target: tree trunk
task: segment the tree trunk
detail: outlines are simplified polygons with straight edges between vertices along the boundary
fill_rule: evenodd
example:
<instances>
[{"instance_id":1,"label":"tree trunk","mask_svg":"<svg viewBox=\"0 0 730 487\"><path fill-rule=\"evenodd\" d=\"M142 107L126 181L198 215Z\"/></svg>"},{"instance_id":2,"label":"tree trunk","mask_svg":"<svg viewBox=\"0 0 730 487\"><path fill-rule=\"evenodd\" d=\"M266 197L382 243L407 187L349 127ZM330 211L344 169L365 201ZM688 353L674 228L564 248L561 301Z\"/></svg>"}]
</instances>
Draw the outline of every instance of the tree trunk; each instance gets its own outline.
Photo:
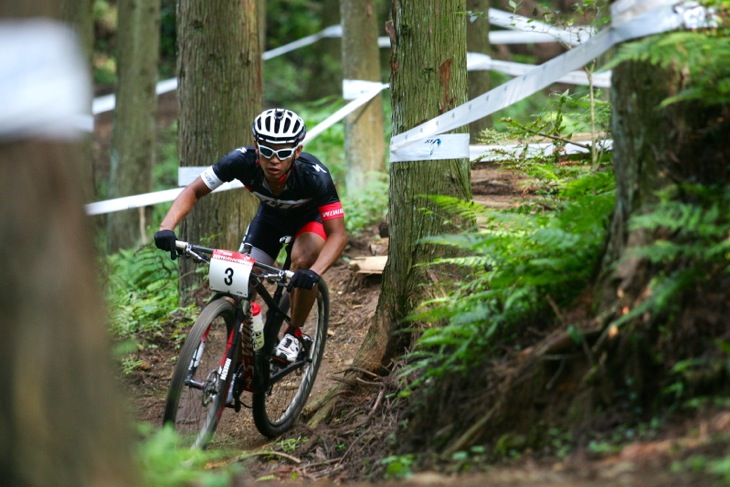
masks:
<instances>
[{"instance_id":1,"label":"tree trunk","mask_svg":"<svg viewBox=\"0 0 730 487\"><path fill-rule=\"evenodd\" d=\"M727 318L730 308L727 273L712 263L706 265L693 256L652 262L633 253L637 248L661 242L665 245L690 246L698 242L688 242L683 231L673 231L660 227L655 230L629 227L631 217L652 213L660 191L674 188L672 201L693 207L693 213L704 217L721 198L708 196L727 192L730 179L728 164L730 157L730 105L704 104L697 102L681 102L662 108L659 103L686 87L692 76L678 62L665 69L643 62L626 62L614 69L612 77L613 135L613 158L616 177L616 204L599 282L597 299L603 325L624 316L625 322L611 345L613 353L606 367L616 386L629 387L643 411L653 412L662 398L661 389L670 379L670 369L679 361L725 354L717 350L717 341L727 334ZM670 282L677 287L663 304L644 310L631 320L627 313L637 309L658 294L657 283ZM724 387L724 379L708 371L702 386L704 391ZM707 193L700 197L688 187L701 184ZM720 213L715 223L728 222ZM687 382L687 393L696 386ZM686 280L680 280L679 276L693 276Z\"/></svg>"},{"instance_id":2,"label":"tree trunk","mask_svg":"<svg viewBox=\"0 0 730 487\"><path fill-rule=\"evenodd\" d=\"M385 152L384 119L382 96L378 95L365 106L357 110L345 119L345 147L347 166L346 188L348 197L354 198L365 189L375 173L382 173L385 168ZM380 82L380 72L377 19L376 0L341 0L341 16L343 28L342 53L343 77L349 80L362 80Z\"/></svg>"},{"instance_id":3,"label":"tree trunk","mask_svg":"<svg viewBox=\"0 0 730 487\"><path fill-rule=\"evenodd\" d=\"M444 249L419 243L420 239L454 230L438 207L424 195L447 195L471 200L469 163L466 159L452 160L397 162L390 165L389 242L388 262L384 270L382 290L375 317L363 344L354 361L354 366L368 370L382 372L396 355L404 350L409 338L402 332L406 326L403 319L430 294L429 286L435 283L435 270L417 266L431 260ZM393 4L393 18L391 91L393 103L392 122L393 135L404 132L465 102L467 90L466 53L466 25L464 21L465 0L421 0L408 2L395 0Z\"/></svg>"},{"instance_id":4,"label":"tree trunk","mask_svg":"<svg viewBox=\"0 0 730 487\"><path fill-rule=\"evenodd\" d=\"M63 117L55 110L38 126L65 131L63 142L50 135L42 140L8 131L7 122L0 129L0 190L6 202L0 206L0 252L4 256L0 271L3 288L0 294L0 384L4 385L0 398L0 477L4 485L31 487L104 485L111 486L139 485L130 452L131 437L117 385L113 379L105 315L100 289L101 275L95 265L96 259L80 186L81 168L90 165L87 156L68 132L72 120L79 115L90 90L71 67L63 73L56 63L44 64L39 52L50 58L76 57L73 66L85 66L80 50L46 36L51 29L18 24L18 29L35 29L26 36L34 45L26 51L24 41L3 45L4 61L18 59L37 60L30 71L26 65L16 74L0 67L0 82L10 94L27 90L38 93L65 91L60 110L69 110ZM58 18L55 1L0 2L0 16L18 17L43 15ZM18 119L45 117L46 113L34 106L35 100L28 98ZM53 78L45 75L54 68Z\"/></svg>"},{"instance_id":5,"label":"tree trunk","mask_svg":"<svg viewBox=\"0 0 730 487\"><path fill-rule=\"evenodd\" d=\"M111 154L109 196L113 198L149 192L153 190L153 171L155 160L156 107L157 103L155 90L159 57L160 1L120 0L119 5L119 18L117 60L118 76ZM152 214L152 207L117 212L108 215L108 249L113 252L121 248L128 248L146 242L146 234Z\"/></svg>"},{"instance_id":6,"label":"tree trunk","mask_svg":"<svg viewBox=\"0 0 730 487\"><path fill-rule=\"evenodd\" d=\"M685 183L702 184L726 184L730 182L727 161L730 156L730 140L726 136L730 124L727 105L703 106L698 103L681 103L659 108L660 102L678 92L687 81L679 67L662 69L648 63L626 62L613 70L612 81L613 132L614 136L613 159L617 185L616 204L603 266L602 300L606 305L617 306L616 295L622 296L629 301L635 300L652 277L646 262L627 257L633 247L649 243L658 237L641 230L630 232L628 226L630 217L641 213L657 200L656 193L666 186Z\"/></svg>"},{"instance_id":7,"label":"tree trunk","mask_svg":"<svg viewBox=\"0 0 730 487\"><path fill-rule=\"evenodd\" d=\"M258 16L258 22L257 26L258 30L259 44L260 53L264 52L266 48L266 32L267 34L266 24L267 20L266 15L266 0L258 0L257 6ZM262 64L262 71L263 69L263 62Z\"/></svg>"},{"instance_id":8,"label":"tree trunk","mask_svg":"<svg viewBox=\"0 0 730 487\"><path fill-rule=\"evenodd\" d=\"M0 252L9 257L0 268L3 290L0 294L0 314L4 323L0 345L0 381L6 390L0 396L0 422L5 426L0 439L0 474L7 485L46 487L56 485L132 485L130 438L118 388L112 377L110 348L99 286L100 272L94 265L95 255L78 185L81 164L88 164L77 147L38 141L0 144L0 191L13 205L0 205L0 227L4 229Z\"/></svg>"},{"instance_id":9,"label":"tree trunk","mask_svg":"<svg viewBox=\"0 0 730 487\"><path fill-rule=\"evenodd\" d=\"M490 25L488 16L491 0L467 0L467 10L473 12L473 16L467 16L467 52L491 55L491 46L489 41ZM475 70L468 73L468 97L472 100L489 91L491 87L491 72L487 70ZM484 129L491 127L491 116L481 118L469 124L470 139L472 144L477 143L479 134Z\"/></svg>"},{"instance_id":10,"label":"tree trunk","mask_svg":"<svg viewBox=\"0 0 730 487\"><path fill-rule=\"evenodd\" d=\"M353 360L352 370L355 376L361 370L381 374L387 373L393 359L410 345L410 335L404 331L414 323L405 323L404 318L421 302L431 296L443 275L436 268L418 267L447 250L418 242L424 237L456 231L453 225L462 224L445 215L426 195L445 195L471 200L469 163L467 159L450 160L398 162L390 165L389 242L388 260L384 270L382 287L376 313L361 346ZM466 70L466 25L464 21L465 0L393 0L391 33L392 57L391 89L393 104L392 121L393 135L404 132L465 102L467 89ZM332 391L313 408L316 412L308 423L311 428L327 419L336 406L337 397L353 386L345 383ZM352 379L352 374L346 374L346 379Z\"/></svg>"},{"instance_id":11,"label":"tree trunk","mask_svg":"<svg viewBox=\"0 0 730 487\"><path fill-rule=\"evenodd\" d=\"M310 74L305 95L306 101L312 101L327 97L337 96L341 93L342 75L342 66L340 58L341 41L338 37L320 39L315 45L310 47L310 60L305 67ZM339 0L321 0L316 4L321 29L331 26L340 24L340 17Z\"/></svg>"},{"instance_id":12,"label":"tree trunk","mask_svg":"<svg viewBox=\"0 0 730 487\"><path fill-rule=\"evenodd\" d=\"M179 2L178 23L179 69L179 153L181 166L199 166L213 163L226 153L240 146L251 144L250 125L261 109L262 100L261 61L258 32L257 0L227 0L215 2L189 1ZM210 195L200 202L182 223L180 235L183 239L223 248L236 249L257 206L254 197L244 190L234 190ZM192 272L194 264L183 260L180 264L181 296L201 282Z\"/></svg>"},{"instance_id":13,"label":"tree trunk","mask_svg":"<svg viewBox=\"0 0 730 487\"><path fill-rule=\"evenodd\" d=\"M93 8L94 0L61 0L61 18L70 24L76 32L86 60L89 72L93 74L93 51L94 37ZM82 173L80 179L84 202L94 202L97 198L93 158L93 132L83 135L79 142L84 152L85 160L89 161L88 166L81 168ZM88 113L92 114L92 100L89 98Z\"/></svg>"}]
</instances>

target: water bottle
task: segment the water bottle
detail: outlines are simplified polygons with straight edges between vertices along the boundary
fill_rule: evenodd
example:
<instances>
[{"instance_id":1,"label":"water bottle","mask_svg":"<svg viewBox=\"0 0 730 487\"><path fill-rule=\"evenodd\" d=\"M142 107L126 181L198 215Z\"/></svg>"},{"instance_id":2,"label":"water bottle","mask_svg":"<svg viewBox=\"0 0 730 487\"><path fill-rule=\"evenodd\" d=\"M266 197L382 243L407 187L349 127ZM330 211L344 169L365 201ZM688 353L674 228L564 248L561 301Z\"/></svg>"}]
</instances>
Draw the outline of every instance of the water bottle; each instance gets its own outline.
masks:
<instances>
[{"instance_id":1,"label":"water bottle","mask_svg":"<svg viewBox=\"0 0 730 487\"><path fill-rule=\"evenodd\" d=\"M264 325L262 317L261 308L259 304L255 302L251 302L252 324L252 341L254 350L260 350L264 345Z\"/></svg>"}]
</instances>

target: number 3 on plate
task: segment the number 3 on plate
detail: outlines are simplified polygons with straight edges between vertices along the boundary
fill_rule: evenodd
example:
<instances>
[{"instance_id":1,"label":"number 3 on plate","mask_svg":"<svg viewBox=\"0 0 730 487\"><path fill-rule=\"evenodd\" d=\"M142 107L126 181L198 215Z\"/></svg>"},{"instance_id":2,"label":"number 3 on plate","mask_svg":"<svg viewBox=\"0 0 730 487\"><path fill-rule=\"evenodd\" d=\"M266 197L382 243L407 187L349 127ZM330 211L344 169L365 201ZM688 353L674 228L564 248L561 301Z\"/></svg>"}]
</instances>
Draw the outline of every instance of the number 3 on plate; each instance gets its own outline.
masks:
<instances>
[{"instance_id":1,"label":"number 3 on plate","mask_svg":"<svg viewBox=\"0 0 730 487\"><path fill-rule=\"evenodd\" d=\"M254 259L247 255L225 250L215 250L212 255L210 263L209 275L210 290L227 293L248 298L249 278L254 263Z\"/></svg>"},{"instance_id":2,"label":"number 3 on plate","mask_svg":"<svg viewBox=\"0 0 730 487\"><path fill-rule=\"evenodd\" d=\"M232 268L228 267L225 271L226 278L225 276L224 280L224 283L229 286L232 284L233 280L233 276L234 272Z\"/></svg>"}]
</instances>

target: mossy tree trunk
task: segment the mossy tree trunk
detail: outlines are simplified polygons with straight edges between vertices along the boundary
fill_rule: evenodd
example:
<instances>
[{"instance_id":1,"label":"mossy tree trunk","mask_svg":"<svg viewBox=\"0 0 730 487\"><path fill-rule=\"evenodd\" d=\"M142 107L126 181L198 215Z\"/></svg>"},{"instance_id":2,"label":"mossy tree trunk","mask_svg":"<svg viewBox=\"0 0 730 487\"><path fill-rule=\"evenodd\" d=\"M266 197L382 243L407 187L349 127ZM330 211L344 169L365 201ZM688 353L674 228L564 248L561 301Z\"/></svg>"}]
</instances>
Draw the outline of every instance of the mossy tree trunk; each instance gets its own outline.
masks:
<instances>
[{"instance_id":1,"label":"mossy tree trunk","mask_svg":"<svg viewBox=\"0 0 730 487\"><path fill-rule=\"evenodd\" d=\"M471 200L469 163L467 159L397 162L390 165L389 240L388 261L384 270L381 293L375 315L343 385L334 389L313 408L316 412L309 422L311 428L328 418L335 409L337 396L351 392L349 380L358 376L363 370L371 374L387 374L392 361L410 345L412 335L406 332L406 328L415 324L404 321L405 317L425 299L433 296L444 277L438 269L419 266L444 253L444 249L419 242L422 238L455 231L460 222L444 214L427 196L442 195ZM392 5L393 23L389 28L392 46L391 67L392 119L393 135L402 133L465 102L467 94L466 47L466 26L463 15L466 0L394 0Z\"/></svg>"},{"instance_id":2,"label":"mossy tree trunk","mask_svg":"<svg viewBox=\"0 0 730 487\"><path fill-rule=\"evenodd\" d=\"M118 33L116 102L112 137L109 196L113 198L150 192L153 188L153 171L155 162L156 120L157 97L155 89L158 78L160 15L160 0L121 0L118 5L119 26ZM107 233L108 249L113 252L121 248L129 248L147 241L148 229L151 225L152 207L127 210L110 214L107 218Z\"/></svg>"},{"instance_id":3,"label":"mossy tree trunk","mask_svg":"<svg viewBox=\"0 0 730 487\"><path fill-rule=\"evenodd\" d=\"M491 45L489 41L490 25L488 16L491 0L467 0L467 10L474 14L466 17L467 27L467 52L491 55ZM487 70L475 70L468 73L468 97L472 100L489 91L491 87L491 72ZM491 117L483 117L469 124L471 143L476 143L480 132L485 129L491 127Z\"/></svg>"},{"instance_id":4,"label":"mossy tree trunk","mask_svg":"<svg viewBox=\"0 0 730 487\"><path fill-rule=\"evenodd\" d=\"M730 158L730 121L728 105L706 105L696 102L682 102L661 109L660 103L685 87L688 80L680 65L665 69L641 62L626 62L615 68L612 77L613 86L612 93L614 148L613 158L617 187L617 199L604 261L601 302L617 310L626 306L633 309L653 275L653 270L645 260L631 258L632 249L668 236L628 228L630 218L648 211L657 201L657 193L664 188L685 184L726 185L730 182L730 173L727 162Z\"/></svg>"},{"instance_id":5,"label":"mossy tree trunk","mask_svg":"<svg viewBox=\"0 0 730 487\"><path fill-rule=\"evenodd\" d=\"M348 197L355 199L366 189L370 180L385 171L385 148L383 103L382 95L378 95L366 105L350 115L345 120L345 148L347 164L346 188ZM377 12L375 0L341 0L341 14L343 29L342 50L343 79L380 82L380 54L378 44Z\"/></svg>"},{"instance_id":6,"label":"mossy tree trunk","mask_svg":"<svg viewBox=\"0 0 730 487\"><path fill-rule=\"evenodd\" d=\"M613 158L617 184L616 201L598 289L598 302L604 324L608 323L642 306L657 294L657 283L673 280L679 286L669 301L647 310L623 325L615 340L617 351L615 373L627 376L643 408L649 410L658 405L663 379L675 362L713 353L717 338L725 335L730 301L727 278L710 265L701 270L691 268L700 264L691 257L651 263L649 259L636 257L635 249L660 242L670 245L692 245L680 231L673 232L662 226L654 230L631 227L631 217L653 212L660 191L674 188L672 200L693 207L697 215L707 215L709 194L727 192L730 181L730 137L730 104L683 102L660 107L661 102L685 89L692 81L686 69L678 63L664 69L642 62L625 62L612 71L613 130L614 140ZM695 190L687 190L691 184L704 187L707 193L700 197ZM693 276L683 284L679 276Z\"/></svg>"},{"instance_id":7,"label":"mossy tree trunk","mask_svg":"<svg viewBox=\"0 0 730 487\"><path fill-rule=\"evenodd\" d=\"M252 143L250 125L262 107L261 55L258 28L257 0L224 0L213 2L195 0L178 3L179 88L179 153L181 166L204 166L215 162L226 153L238 147ZM245 190L234 190L212 194L199 202L181 224L180 238L190 241L205 242L208 246L236 249L257 206L254 197ZM201 282L193 272L194 264L184 260L180 265L181 296Z\"/></svg>"},{"instance_id":8,"label":"mossy tree trunk","mask_svg":"<svg viewBox=\"0 0 730 487\"><path fill-rule=\"evenodd\" d=\"M426 195L449 195L467 200L471 199L469 163L466 159L398 162L390 165L389 240L388 262L384 271L382 289L375 317L362 346L354 360L355 367L374 372L384 372L394 358L409 344L409 334L402 333L407 325L404 318L430 294L435 283L435 271L419 265L429 262L445 250L419 242L422 238L454 231L441 210ZM466 45L465 0L393 1L392 55L391 60L392 126L393 136L402 133L465 102L467 94Z\"/></svg>"}]
</instances>

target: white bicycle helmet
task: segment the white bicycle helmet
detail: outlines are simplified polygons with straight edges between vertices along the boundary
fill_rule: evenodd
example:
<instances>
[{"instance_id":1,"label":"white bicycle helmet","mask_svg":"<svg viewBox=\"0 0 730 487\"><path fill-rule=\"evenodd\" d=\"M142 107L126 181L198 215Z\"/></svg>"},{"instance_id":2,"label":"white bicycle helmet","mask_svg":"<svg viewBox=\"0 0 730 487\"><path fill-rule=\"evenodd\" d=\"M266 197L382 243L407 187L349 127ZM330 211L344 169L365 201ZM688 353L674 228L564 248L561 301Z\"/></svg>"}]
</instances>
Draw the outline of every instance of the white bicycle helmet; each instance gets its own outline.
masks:
<instances>
[{"instance_id":1,"label":"white bicycle helmet","mask_svg":"<svg viewBox=\"0 0 730 487\"><path fill-rule=\"evenodd\" d=\"M266 110L256 117L252 125L252 132L255 140L261 143L282 144L298 144L304 139L306 132L306 128L302 119L295 113L289 110L279 108Z\"/></svg>"}]
</instances>

